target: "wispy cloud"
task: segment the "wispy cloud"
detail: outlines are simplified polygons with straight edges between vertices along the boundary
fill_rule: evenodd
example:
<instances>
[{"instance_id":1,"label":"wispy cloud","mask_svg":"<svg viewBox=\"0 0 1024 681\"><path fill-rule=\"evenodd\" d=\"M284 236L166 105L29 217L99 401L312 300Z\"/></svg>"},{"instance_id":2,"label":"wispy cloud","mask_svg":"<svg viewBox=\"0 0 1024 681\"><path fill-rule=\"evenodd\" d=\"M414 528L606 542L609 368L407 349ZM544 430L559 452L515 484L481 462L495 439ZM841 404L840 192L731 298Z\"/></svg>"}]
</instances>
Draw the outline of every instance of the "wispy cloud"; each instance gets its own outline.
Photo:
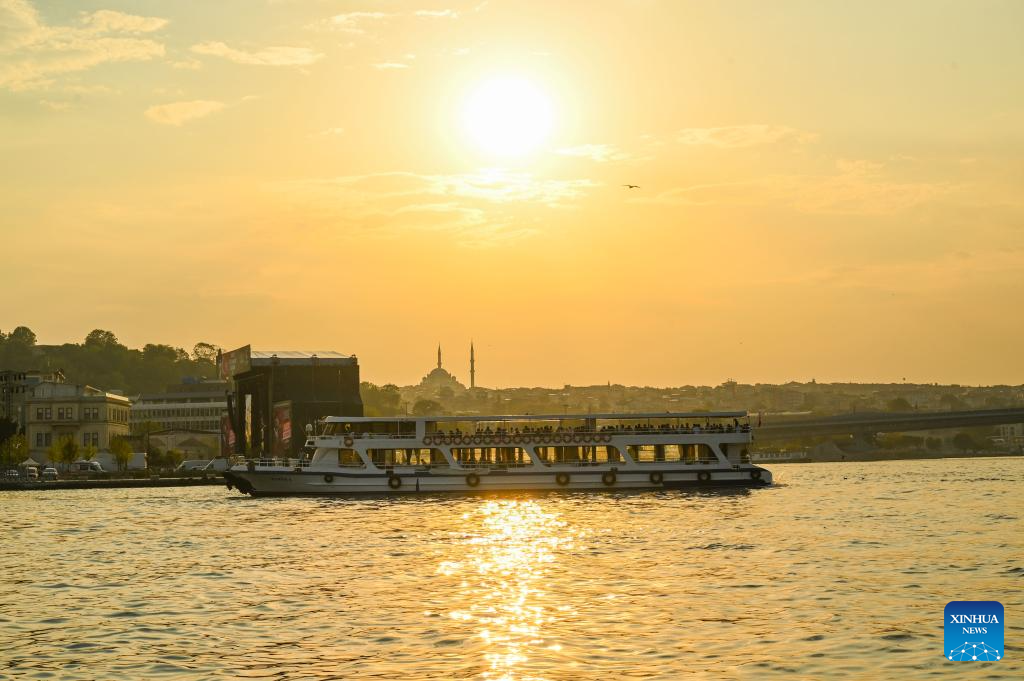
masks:
<instances>
[{"instance_id":1,"label":"wispy cloud","mask_svg":"<svg viewBox=\"0 0 1024 681\"><path fill-rule=\"evenodd\" d=\"M950 192L952 188L946 184L900 180L887 176L884 165L864 160L841 160L836 163L836 173L821 175L773 175L762 178L736 182L699 184L673 188L653 196L631 199L632 203L699 206L716 205L768 205L785 206L802 213L881 215L893 214L936 199Z\"/></svg>"},{"instance_id":2,"label":"wispy cloud","mask_svg":"<svg viewBox=\"0 0 1024 681\"><path fill-rule=\"evenodd\" d=\"M587 144L578 146L558 149L556 153L560 155L573 157L586 158L598 162L603 162L625 160L629 158L629 155L610 144Z\"/></svg>"},{"instance_id":3,"label":"wispy cloud","mask_svg":"<svg viewBox=\"0 0 1024 681\"><path fill-rule=\"evenodd\" d=\"M757 124L747 125L701 128L687 128L679 131L675 137L678 142L689 145L708 145L721 148L739 148L784 142L807 143L816 141L817 134L785 126Z\"/></svg>"},{"instance_id":4,"label":"wispy cloud","mask_svg":"<svg viewBox=\"0 0 1024 681\"><path fill-rule=\"evenodd\" d=\"M438 10L418 10L414 12L414 15L418 17L437 18L458 18L459 14L458 12L452 9L442 9Z\"/></svg>"},{"instance_id":5,"label":"wispy cloud","mask_svg":"<svg viewBox=\"0 0 1024 681\"><path fill-rule=\"evenodd\" d=\"M337 31L356 34L362 34L366 32L366 25L374 23L379 23L392 15L381 12L355 11L334 15L310 24L308 28L321 31Z\"/></svg>"},{"instance_id":6,"label":"wispy cloud","mask_svg":"<svg viewBox=\"0 0 1024 681\"><path fill-rule=\"evenodd\" d=\"M169 62L172 68L184 70L201 70L203 65L200 60L191 58L186 59L176 60Z\"/></svg>"},{"instance_id":7,"label":"wispy cloud","mask_svg":"<svg viewBox=\"0 0 1024 681\"><path fill-rule=\"evenodd\" d=\"M409 65L404 63L398 62L383 62L381 63L376 63L372 66L380 70L397 70L409 68Z\"/></svg>"},{"instance_id":8,"label":"wispy cloud","mask_svg":"<svg viewBox=\"0 0 1024 681\"><path fill-rule=\"evenodd\" d=\"M159 105L151 106L144 112L146 117L156 123L173 126L181 126L187 123L223 110L225 106L223 102L207 100L194 100L190 101L182 101Z\"/></svg>"},{"instance_id":9,"label":"wispy cloud","mask_svg":"<svg viewBox=\"0 0 1024 681\"><path fill-rule=\"evenodd\" d=\"M192 46L191 50L198 54L221 57L236 63L248 65L283 66L303 66L313 64L324 56L307 47L275 46L264 48L254 52L246 51L233 48L222 42L210 41Z\"/></svg>"},{"instance_id":10,"label":"wispy cloud","mask_svg":"<svg viewBox=\"0 0 1024 681\"><path fill-rule=\"evenodd\" d=\"M538 205L555 210L565 208L595 185L588 180L555 180L538 178L530 174L496 170L487 170L476 173L451 175L429 175L399 172L288 181L275 185L274 189L328 223L333 222L360 229L382 230L390 235L407 229L445 231L453 234L460 245L483 247L526 237L538 231L535 212Z\"/></svg>"},{"instance_id":11,"label":"wispy cloud","mask_svg":"<svg viewBox=\"0 0 1024 681\"><path fill-rule=\"evenodd\" d=\"M147 17L132 15L110 10L99 10L83 17L83 23L94 31L101 32L148 33L157 31L163 28L169 23L166 19L155 17Z\"/></svg>"},{"instance_id":12,"label":"wispy cloud","mask_svg":"<svg viewBox=\"0 0 1024 681\"><path fill-rule=\"evenodd\" d=\"M105 63L147 60L164 55L164 45L152 39L137 36L157 31L169 24L165 18L139 16L108 10L82 14L77 25L47 25L41 18L33 5L25 0L0 0L0 88L16 91L47 88L65 74L85 71Z\"/></svg>"}]
</instances>

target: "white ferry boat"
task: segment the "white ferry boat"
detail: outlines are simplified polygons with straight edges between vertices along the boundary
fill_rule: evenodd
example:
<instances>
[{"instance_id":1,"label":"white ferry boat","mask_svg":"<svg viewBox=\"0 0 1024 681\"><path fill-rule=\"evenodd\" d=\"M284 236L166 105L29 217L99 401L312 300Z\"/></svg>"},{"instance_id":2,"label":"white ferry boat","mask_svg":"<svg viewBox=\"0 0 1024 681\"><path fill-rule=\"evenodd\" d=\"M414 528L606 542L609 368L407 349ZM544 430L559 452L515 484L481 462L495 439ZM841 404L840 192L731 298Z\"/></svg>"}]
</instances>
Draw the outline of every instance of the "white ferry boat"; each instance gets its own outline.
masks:
<instances>
[{"instance_id":1,"label":"white ferry boat","mask_svg":"<svg viewBox=\"0 0 1024 681\"><path fill-rule=\"evenodd\" d=\"M327 417L320 422L320 433L305 440L306 455L299 459L240 460L223 474L228 487L253 495L337 495L507 491L512 490L585 490L662 489L729 485L756 486L772 484L771 472L751 463L749 453L753 435L744 411L709 413L685 413L406 417Z\"/></svg>"}]
</instances>

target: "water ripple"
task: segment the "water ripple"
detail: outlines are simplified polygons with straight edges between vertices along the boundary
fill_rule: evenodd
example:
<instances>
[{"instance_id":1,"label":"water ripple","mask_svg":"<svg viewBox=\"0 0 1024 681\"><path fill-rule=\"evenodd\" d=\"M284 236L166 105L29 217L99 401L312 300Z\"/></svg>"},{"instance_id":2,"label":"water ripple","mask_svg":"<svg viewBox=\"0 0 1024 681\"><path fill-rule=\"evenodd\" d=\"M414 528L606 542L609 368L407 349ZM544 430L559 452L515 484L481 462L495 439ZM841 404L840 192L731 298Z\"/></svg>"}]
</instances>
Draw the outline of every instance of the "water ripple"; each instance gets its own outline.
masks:
<instances>
[{"instance_id":1,"label":"water ripple","mask_svg":"<svg viewBox=\"0 0 1024 681\"><path fill-rule=\"evenodd\" d=\"M975 460L821 464L774 467L782 485L756 491L431 497L404 499L248 499L220 488L3 493L0 503L17 527L0 554L0 664L13 678L106 679L436 679L537 680L714 677L739 678L1010 678L1024 674L1019 654L979 666L947 662L940 652L942 607L948 600L997 599L1011 612L1021 612L1022 540L1022 460L986 460L982 475ZM1010 622L1007 646L1019 651L1023 628Z\"/></svg>"}]
</instances>

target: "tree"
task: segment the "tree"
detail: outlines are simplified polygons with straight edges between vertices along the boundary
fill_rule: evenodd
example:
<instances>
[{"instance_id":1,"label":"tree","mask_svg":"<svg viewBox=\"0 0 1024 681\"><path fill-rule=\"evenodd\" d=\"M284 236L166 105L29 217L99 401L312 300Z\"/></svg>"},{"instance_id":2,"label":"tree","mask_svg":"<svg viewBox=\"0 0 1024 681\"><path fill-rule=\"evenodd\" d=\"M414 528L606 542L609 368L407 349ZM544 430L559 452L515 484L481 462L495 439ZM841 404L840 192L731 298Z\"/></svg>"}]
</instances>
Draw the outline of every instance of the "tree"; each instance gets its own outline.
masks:
<instances>
[{"instance_id":1,"label":"tree","mask_svg":"<svg viewBox=\"0 0 1024 681\"><path fill-rule=\"evenodd\" d=\"M36 335L28 327L18 326L7 336L2 348L3 352L0 356L0 362L2 368L17 369L29 369L35 360L34 351L36 343Z\"/></svg>"},{"instance_id":2,"label":"tree","mask_svg":"<svg viewBox=\"0 0 1024 681\"><path fill-rule=\"evenodd\" d=\"M948 393L941 396L940 400L940 404L951 411L958 410L962 410L965 406L962 400L958 396Z\"/></svg>"},{"instance_id":3,"label":"tree","mask_svg":"<svg viewBox=\"0 0 1024 681\"><path fill-rule=\"evenodd\" d=\"M400 414L401 395L398 387L393 384L387 384L379 387L369 382L361 382L360 387L360 393L364 406L364 413L368 416L391 416Z\"/></svg>"},{"instance_id":4,"label":"tree","mask_svg":"<svg viewBox=\"0 0 1024 681\"><path fill-rule=\"evenodd\" d=\"M84 345L88 347L115 347L120 345L115 334L108 330L95 329L85 336Z\"/></svg>"},{"instance_id":5,"label":"tree","mask_svg":"<svg viewBox=\"0 0 1024 681\"><path fill-rule=\"evenodd\" d=\"M212 344L204 342L199 342L194 345L192 353L193 360L207 362L212 364L216 364L217 355L220 349L216 346Z\"/></svg>"},{"instance_id":6,"label":"tree","mask_svg":"<svg viewBox=\"0 0 1024 681\"><path fill-rule=\"evenodd\" d=\"M414 404L412 411L414 415L421 416L427 416L436 415L442 413L442 406L435 401L431 400L421 399Z\"/></svg>"},{"instance_id":7,"label":"tree","mask_svg":"<svg viewBox=\"0 0 1024 681\"><path fill-rule=\"evenodd\" d=\"M37 339L36 335L30 328L23 326L19 326L12 331L6 339L10 342L16 342L30 347L36 345Z\"/></svg>"},{"instance_id":8,"label":"tree","mask_svg":"<svg viewBox=\"0 0 1024 681\"><path fill-rule=\"evenodd\" d=\"M180 451L173 449L169 449L164 454L163 463L167 468L174 469L184 460L184 454Z\"/></svg>"},{"instance_id":9,"label":"tree","mask_svg":"<svg viewBox=\"0 0 1024 681\"><path fill-rule=\"evenodd\" d=\"M912 411L913 407L905 398L900 397L890 400L887 404L888 411L893 412L907 412Z\"/></svg>"},{"instance_id":10,"label":"tree","mask_svg":"<svg viewBox=\"0 0 1024 681\"><path fill-rule=\"evenodd\" d=\"M23 461L29 450L27 440L24 435L13 435L0 444L0 464L7 466L17 466Z\"/></svg>"},{"instance_id":11,"label":"tree","mask_svg":"<svg viewBox=\"0 0 1024 681\"><path fill-rule=\"evenodd\" d=\"M958 449L965 453L969 450L976 450L976 444L972 436L968 433L964 432L959 432L953 439L953 445Z\"/></svg>"},{"instance_id":12,"label":"tree","mask_svg":"<svg viewBox=\"0 0 1024 681\"><path fill-rule=\"evenodd\" d=\"M65 464L65 470L78 459L79 450L79 446L72 436L66 436L54 440L48 449L48 459L52 462L57 462Z\"/></svg>"},{"instance_id":13,"label":"tree","mask_svg":"<svg viewBox=\"0 0 1024 681\"><path fill-rule=\"evenodd\" d=\"M127 470L127 466L131 460L133 452L133 448L129 440L120 436L116 436L111 439L109 449L117 465L119 471L123 472Z\"/></svg>"}]
</instances>

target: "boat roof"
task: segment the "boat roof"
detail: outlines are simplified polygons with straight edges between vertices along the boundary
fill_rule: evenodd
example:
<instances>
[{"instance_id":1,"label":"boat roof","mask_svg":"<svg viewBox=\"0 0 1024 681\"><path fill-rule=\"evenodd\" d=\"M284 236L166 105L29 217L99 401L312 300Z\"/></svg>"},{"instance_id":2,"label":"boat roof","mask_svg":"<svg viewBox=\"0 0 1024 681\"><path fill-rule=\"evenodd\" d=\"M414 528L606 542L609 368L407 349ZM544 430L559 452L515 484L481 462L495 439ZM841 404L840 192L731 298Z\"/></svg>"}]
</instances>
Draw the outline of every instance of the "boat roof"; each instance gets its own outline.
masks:
<instances>
[{"instance_id":1,"label":"boat roof","mask_svg":"<svg viewBox=\"0 0 1024 681\"><path fill-rule=\"evenodd\" d=\"M475 416L455 416L449 415L437 416L361 417L330 416L323 418L325 422L331 423L386 422L407 422L412 421L447 422L541 421L603 419L695 419L718 418L741 418L749 416L746 411L720 411L718 412L655 412L619 413L550 414L495 415Z\"/></svg>"}]
</instances>

